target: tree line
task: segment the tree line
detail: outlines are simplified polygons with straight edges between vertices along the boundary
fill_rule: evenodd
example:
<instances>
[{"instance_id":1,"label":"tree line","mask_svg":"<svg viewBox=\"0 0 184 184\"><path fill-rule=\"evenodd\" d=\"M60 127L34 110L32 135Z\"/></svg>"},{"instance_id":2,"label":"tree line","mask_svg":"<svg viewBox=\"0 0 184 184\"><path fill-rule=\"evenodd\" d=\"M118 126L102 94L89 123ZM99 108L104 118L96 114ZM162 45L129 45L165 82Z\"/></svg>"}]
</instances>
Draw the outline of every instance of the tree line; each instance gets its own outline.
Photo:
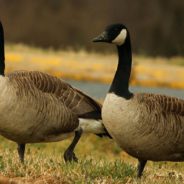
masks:
<instances>
[{"instance_id":1,"label":"tree line","mask_svg":"<svg viewBox=\"0 0 184 184\"><path fill-rule=\"evenodd\" d=\"M124 23L128 28L130 32L134 53L156 56L167 56L184 55L184 0L156 0L152 1L142 0L100 0L102 1L94 0L39 0L35 1L25 0L13 0L9 1L5 0L0 0L0 18L4 25L5 29L5 37L8 42L19 42L41 47L50 47L62 49L70 48L77 49L84 48L88 50L106 51L110 51L113 47L105 47L98 44L96 45L91 42L92 38L104 30L104 27L109 24L116 23Z\"/></svg>"}]
</instances>

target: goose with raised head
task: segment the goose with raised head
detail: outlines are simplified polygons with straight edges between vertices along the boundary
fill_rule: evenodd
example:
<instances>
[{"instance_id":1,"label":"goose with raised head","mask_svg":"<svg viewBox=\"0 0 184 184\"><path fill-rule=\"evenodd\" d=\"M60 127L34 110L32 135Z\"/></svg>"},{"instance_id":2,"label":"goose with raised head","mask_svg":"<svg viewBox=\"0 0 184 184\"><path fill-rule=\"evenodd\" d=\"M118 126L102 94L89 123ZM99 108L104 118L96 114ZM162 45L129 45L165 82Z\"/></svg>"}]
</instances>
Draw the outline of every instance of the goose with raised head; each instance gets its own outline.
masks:
<instances>
[{"instance_id":1,"label":"goose with raised head","mask_svg":"<svg viewBox=\"0 0 184 184\"><path fill-rule=\"evenodd\" d=\"M81 136L82 132L94 133L100 136L109 136L101 121L101 105L90 97L77 89L73 88L72 86L60 79L41 72L33 71L18 71L5 76L4 75L5 64L4 49L4 35L2 23L0 21L0 100L0 134L9 139L18 143L18 151L20 159L23 163L24 159L25 144L28 143L49 142L60 141L75 134L73 141L64 154L65 161L72 161L70 160L78 161L74 153L74 149Z\"/></svg>"},{"instance_id":2,"label":"goose with raised head","mask_svg":"<svg viewBox=\"0 0 184 184\"><path fill-rule=\"evenodd\" d=\"M104 32L92 40L95 42L104 42L116 44L119 58L117 69L109 91L105 99L102 109L102 119L105 126L110 134L123 150L132 156L138 159L138 178L142 175L147 160L156 161L184 161L184 100L164 95L140 93L134 94L129 91L129 80L131 72L132 56L130 37L128 29L123 24L115 24L107 27Z\"/></svg>"}]
</instances>

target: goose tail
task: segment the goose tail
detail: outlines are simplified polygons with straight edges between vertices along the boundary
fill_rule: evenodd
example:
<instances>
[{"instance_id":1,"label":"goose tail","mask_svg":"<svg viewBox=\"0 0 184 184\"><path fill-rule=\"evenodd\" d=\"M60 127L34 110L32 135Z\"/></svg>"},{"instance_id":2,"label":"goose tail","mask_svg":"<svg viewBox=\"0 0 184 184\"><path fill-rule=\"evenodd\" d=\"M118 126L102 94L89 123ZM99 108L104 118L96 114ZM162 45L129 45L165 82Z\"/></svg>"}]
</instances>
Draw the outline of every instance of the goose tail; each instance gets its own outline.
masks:
<instances>
[{"instance_id":1,"label":"goose tail","mask_svg":"<svg viewBox=\"0 0 184 184\"><path fill-rule=\"evenodd\" d=\"M95 119L89 119L79 118L79 127L76 129L82 128L83 131L87 133L93 133L98 136L101 137L106 136L110 138L112 138L104 126L101 119L100 120L98 119L99 120Z\"/></svg>"},{"instance_id":2,"label":"goose tail","mask_svg":"<svg viewBox=\"0 0 184 184\"><path fill-rule=\"evenodd\" d=\"M108 132L104 126L104 133L95 134L98 136L102 138L103 137L110 137L108 138L112 139L112 137Z\"/></svg>"}]
</instances>

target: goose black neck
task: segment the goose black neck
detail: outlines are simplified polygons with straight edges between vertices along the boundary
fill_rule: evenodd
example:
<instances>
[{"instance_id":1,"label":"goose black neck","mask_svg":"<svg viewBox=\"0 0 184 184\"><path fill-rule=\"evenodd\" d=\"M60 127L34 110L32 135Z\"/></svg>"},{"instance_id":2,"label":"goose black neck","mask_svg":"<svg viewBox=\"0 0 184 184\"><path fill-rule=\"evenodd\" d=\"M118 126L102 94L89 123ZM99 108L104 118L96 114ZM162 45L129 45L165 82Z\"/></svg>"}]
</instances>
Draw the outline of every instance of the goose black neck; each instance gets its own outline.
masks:
<instances>
[{"instance_id":1,"label":"goose black neck","mask_svg":"<svg viewBox=\"0 0 184 184\"><path fill-rule=\"evenodd\" d=\"M3 27L1 21L0 23L0 75L3 75L4 76L5 65L5 61L4 46L4 32Z\"/></svg>"},{"instance_id":2,"label":"goose black neck","mask_svg":"<svg viewBox=\"0 0 184 184\"><path fill-rule=\"evenodd\" d=\"M132 58L131 46L129 34L124 44L120 46L117 46L119 60L118 62L118 66L112 83L109 91L110 93L114 93L117 95L125 98L128 99L132 97L132 93L130 93L129 88L129 81L131 72Z\"/></svg>"}]
</instances>

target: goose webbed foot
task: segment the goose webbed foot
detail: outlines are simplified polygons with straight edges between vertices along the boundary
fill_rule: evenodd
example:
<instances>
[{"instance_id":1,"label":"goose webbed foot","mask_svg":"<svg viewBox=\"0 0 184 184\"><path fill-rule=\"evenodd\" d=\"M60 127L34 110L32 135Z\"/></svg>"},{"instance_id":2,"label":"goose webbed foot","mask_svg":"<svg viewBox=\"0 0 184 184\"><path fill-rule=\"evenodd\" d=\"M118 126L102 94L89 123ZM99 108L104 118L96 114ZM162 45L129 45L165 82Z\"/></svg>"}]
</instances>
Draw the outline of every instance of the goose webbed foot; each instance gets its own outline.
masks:
<instances>
[{"instance_id":1,"label":"goose webbed foot","mask_svg":"<svg viewBox=\"0 0 184 184\"><path fill-rule=\"evenodd\" d=\"M75 155L75 153L69 150L66 150L64 154L65 163L66 162L70 162L75 161L73 162L78 162L78 159Z\"/></svg>"},{"instance_id":2,"label":"goose webbed foot","mask_svg":"<svg viewBox=\"0 0 184 184\"><path fill-rule=\"evenodd\" d=\"M75 147L79 140L82 134L82 129L79 130L75 132L75 136L72 142L65 152L64 154L64 158L65 162L69 162L73 161L77 162L78 160L76 156L75 155L74 151Z\"/></svg>"},{"instance_id":3,"label":"goose webbed foot","mask_svg":"<svg viewBox=\"0 0 184 184\"><path fill-rule=\"evenodd\" d=\"M147 162L147 160L144 160L138 159L138 163L137 172L137 177L140 178L141 178L144 168Z\"/></svg>"},{"instance_id":4,"label":"goose webbed foot","mask_svg":"<svg viewBox=\"0 0 184 184\"><path fill-rule=\"evenodd\" d=\"M22 162L20 163L24 163L24 158L25 148L25 144L19 144L18 142L18 148L17 148L20 161Z\"/></svg>"}]
</instances>

